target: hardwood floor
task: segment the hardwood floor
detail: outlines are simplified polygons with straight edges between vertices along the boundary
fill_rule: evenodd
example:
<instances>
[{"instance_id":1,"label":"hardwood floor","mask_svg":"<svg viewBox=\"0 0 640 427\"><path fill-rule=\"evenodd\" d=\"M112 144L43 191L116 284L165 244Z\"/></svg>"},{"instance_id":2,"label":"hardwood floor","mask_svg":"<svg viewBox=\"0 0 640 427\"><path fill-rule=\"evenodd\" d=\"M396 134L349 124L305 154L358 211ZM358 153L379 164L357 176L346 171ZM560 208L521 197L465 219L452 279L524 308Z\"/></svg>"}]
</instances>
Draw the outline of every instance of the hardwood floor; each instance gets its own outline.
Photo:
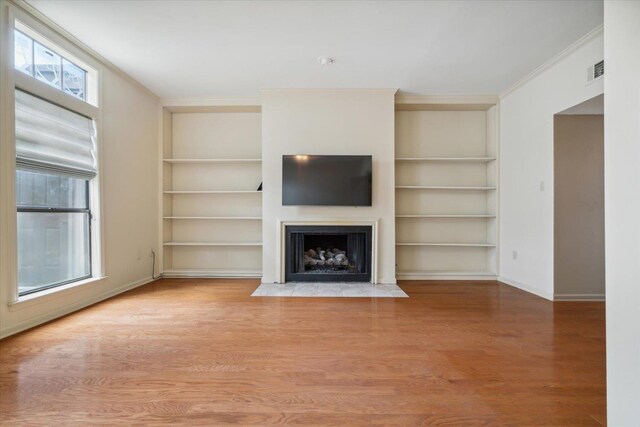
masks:
<instances>
[{"instance_id":1,"label":"hardwood floor","mask_svg":"<svg viewBox=\"0 0 640 427\"><path fill-rule=\"evenodd\" d=\"M400 282L411 298L265 298L248 296L258 285L257 281L164 279L145 286L27 332L0 342L0 423L4 425L223 425L227 424L390 425L599 425L605 421L605 303L552 303L496 282Z\"/></svg>"}]
</instances>

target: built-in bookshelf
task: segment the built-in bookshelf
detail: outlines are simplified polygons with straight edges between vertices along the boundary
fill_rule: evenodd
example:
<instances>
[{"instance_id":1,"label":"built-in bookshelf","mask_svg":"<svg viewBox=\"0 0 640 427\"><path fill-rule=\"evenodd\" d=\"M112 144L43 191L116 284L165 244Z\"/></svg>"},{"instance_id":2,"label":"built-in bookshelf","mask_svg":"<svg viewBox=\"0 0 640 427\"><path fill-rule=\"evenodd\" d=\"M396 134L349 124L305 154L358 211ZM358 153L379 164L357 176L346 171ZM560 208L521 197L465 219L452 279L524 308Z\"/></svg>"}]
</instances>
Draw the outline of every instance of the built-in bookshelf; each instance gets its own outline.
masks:
<instances>
[{"instance_id":1,"label":"built-in bookshelf","mask_svg":"<svg viewBox=\"0 0 640 427\"><path fill-rule=\"evenodd\" d=\"M167 107L163 111L162 196L162 255L163 273L165 277L260 277L262 257L262 193L259 189L262 180L261 141L261 115L259 106L238 108L234 107L193 108Z\"/></svg>"},{"instance_id":2,"label":"built-in bookshelf","mask_svg":"<svg viewBox=\"0 0 640 427\"><path fill-rule=\"evenodd\" d=\"M405 109L396 105L396 244L397 278L402 279L458 278L495 278L497 274L498 188L498 158L495 105L471 106L468 110L459 105L452 109L415 105Z\"/></svg>"}]
</instances>

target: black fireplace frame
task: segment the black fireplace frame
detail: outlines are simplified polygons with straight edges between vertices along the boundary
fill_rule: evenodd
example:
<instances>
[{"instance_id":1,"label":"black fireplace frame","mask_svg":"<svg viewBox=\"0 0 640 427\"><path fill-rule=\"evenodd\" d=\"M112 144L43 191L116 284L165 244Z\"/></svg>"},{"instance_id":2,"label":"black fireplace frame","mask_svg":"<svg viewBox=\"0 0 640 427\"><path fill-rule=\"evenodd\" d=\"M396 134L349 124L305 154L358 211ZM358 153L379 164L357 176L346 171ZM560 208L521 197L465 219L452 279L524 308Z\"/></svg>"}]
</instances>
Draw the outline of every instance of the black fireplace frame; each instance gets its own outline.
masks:
<instances>
[{"instance_id":1,"label":"black fireplace frame","mask_svg":"<svg viewBox=\"0 0 640 427\"><path fill-rule=\"evenodd\" d=\"M373 238L373 227L368 225L285 225L285 282L371 282L372 276ZM351 243L347 246L347 257L356 264L358 272L340 273L303 273L295 271L293 267L295 263L302 263L303 258L298 255L304 251L304 234L310 235L329 234L346 234ZM354 252L354 246L364 246L363 250ZM298 268L305 269L299 264Z\"/></svg>"}]
</instances>

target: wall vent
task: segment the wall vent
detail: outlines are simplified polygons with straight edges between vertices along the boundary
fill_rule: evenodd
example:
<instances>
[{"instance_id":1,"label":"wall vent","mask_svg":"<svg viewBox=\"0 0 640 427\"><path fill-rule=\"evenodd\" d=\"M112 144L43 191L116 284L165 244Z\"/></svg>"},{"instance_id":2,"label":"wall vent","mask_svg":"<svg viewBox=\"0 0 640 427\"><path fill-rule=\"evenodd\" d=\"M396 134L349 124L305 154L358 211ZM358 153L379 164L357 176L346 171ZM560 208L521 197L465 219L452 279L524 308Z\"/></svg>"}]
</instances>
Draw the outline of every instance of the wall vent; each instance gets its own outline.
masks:
<instances>
[{"instance_id":1,"label":"wall vent","mask_svg":"<svg viewBox=\"0 0 640 427\"><path fill-rule=\"evenodd\" d=\"M604 60L603 60L589 67L588 68L587 83L589 83L597 79L601 78L604 74Z\"/></svg>"}]
</instances>

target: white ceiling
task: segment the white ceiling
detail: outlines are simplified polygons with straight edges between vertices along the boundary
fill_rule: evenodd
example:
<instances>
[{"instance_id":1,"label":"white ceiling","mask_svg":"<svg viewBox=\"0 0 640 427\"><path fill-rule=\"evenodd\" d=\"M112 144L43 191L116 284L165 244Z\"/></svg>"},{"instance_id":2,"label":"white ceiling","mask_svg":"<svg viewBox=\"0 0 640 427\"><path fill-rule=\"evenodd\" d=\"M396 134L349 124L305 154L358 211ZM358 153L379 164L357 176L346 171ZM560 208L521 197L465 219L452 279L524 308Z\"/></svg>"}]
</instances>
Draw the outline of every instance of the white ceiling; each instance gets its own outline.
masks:
<instances>
[{"instance_id":1,"label":"white ceiling","mask_svg":"<svg viewBox=\"0 0 640 427\"><path fill-rule=\"evenodd\" d=\"M430 94L498 94L603 22L603 1L229 1L124 1L28 0L30 4L162 98L256 97L261 88L360 88L394 87L405 93ZM315 61L320 54L335 57L336 63L324 68Z\"/></svg>"}]
</instances>

